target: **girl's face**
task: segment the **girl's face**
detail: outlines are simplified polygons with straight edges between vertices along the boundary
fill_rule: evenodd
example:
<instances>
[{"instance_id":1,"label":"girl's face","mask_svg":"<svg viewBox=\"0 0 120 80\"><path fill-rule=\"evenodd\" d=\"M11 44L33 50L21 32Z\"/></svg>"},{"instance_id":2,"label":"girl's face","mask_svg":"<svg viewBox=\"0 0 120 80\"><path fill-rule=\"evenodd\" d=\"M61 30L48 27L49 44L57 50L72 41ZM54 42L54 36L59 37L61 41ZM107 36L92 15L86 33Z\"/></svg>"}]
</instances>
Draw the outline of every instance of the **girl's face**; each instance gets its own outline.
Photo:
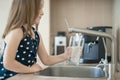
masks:
<instances>
[{"instance_id":1,"label":"girl's face","mask_svg":"<svg viewBox=\"0 0 120 80\"><path fill-rule=\"evenodd\" d=\"M35 24L39 24L40 20L42 17L44 13L43 10L43 0L41 0L42 7L39 11L39 15L38 16L35 20Z\"/></svg>"}]
</instances>

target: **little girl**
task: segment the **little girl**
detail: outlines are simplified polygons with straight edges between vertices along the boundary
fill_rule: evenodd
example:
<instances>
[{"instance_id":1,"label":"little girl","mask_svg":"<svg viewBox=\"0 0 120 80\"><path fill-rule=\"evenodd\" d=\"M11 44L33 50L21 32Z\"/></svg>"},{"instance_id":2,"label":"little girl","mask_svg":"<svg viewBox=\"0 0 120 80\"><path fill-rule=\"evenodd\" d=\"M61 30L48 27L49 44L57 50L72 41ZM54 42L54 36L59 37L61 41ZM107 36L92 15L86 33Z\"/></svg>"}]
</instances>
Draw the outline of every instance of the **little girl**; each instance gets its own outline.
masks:
<instances>
[{"instance_id":1,"label":"little girl","mask_svg":"<svg viewBox=\"0 0 120 80\"><path fill-rule=\"evenodd\" d=\"M38 33L37 28L38 30L38 25L40 20L43 15L43 5L44 1L42 0L13 0L13 1L7 24L7 25L3 34L4 44L4 48L2 56L0 60L0 80L4 80L13 76L17 74L24 73L33 73L41 71L42 69L38 63L37 65L36 55L38 54L39 57L43 64L48 65L52 65L66 60L69 59L71 51L71 48L67 48L65 52L65 53L55 56L48 55L44 46L43 43L40 33ZM35 27L32 26L35 25Z\"/></svg>"}]
</instances>

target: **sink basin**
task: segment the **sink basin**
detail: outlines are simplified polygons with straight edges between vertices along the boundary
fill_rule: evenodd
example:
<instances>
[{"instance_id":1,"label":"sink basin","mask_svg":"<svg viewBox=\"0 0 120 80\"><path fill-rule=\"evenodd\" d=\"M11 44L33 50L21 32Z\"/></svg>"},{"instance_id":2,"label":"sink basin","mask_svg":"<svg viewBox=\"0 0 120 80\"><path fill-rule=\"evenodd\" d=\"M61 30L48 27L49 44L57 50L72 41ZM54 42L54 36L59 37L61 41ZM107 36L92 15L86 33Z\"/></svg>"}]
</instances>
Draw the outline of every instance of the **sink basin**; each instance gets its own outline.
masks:
<instances>
[{"instance_id":1,"label":"sink basin","mask_svg":"<svg viewBox=\"0 0 120 80\"><path fill-rule=\"evenodd\" d=\"M39 75L44 76L48 76L52 77L50 76L55 77L72 77L76 78L74 77L79 78L98 78L105 77L105 73L104 72L101 68L97 67L93 67L83 66L62 66L58 67L57 65L57 67L53 66L51 67L49 67L39 73L37 74Z\"/></svg>"}]
</instances>

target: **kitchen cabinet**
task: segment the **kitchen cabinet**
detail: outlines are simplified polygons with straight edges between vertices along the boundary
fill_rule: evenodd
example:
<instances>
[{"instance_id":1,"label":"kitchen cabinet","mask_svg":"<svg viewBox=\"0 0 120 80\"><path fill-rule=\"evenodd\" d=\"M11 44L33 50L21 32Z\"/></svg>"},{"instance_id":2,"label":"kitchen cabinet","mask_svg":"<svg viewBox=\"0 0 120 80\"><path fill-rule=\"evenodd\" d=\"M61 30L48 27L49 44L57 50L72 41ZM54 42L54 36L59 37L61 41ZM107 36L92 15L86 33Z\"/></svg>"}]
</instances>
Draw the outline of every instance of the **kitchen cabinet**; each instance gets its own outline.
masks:
<instances>
[{"instance_id":1,"label":"kitchen cabinet","mask_svg":"<svg viewBox=\"0 0 120 80\"><path fill-rule=\"evenodd\" d=\"M68 27L65 21L65 18L69 24L70 27L74 27L83 28L94 26L112 26L112 17L113 13L112 15L113 0L50 0L50 52L53 53L54 38L57 34L57 32L61 31L65 31L65 32L67 31L67 27Z\"/></svg>"}]
</instances>

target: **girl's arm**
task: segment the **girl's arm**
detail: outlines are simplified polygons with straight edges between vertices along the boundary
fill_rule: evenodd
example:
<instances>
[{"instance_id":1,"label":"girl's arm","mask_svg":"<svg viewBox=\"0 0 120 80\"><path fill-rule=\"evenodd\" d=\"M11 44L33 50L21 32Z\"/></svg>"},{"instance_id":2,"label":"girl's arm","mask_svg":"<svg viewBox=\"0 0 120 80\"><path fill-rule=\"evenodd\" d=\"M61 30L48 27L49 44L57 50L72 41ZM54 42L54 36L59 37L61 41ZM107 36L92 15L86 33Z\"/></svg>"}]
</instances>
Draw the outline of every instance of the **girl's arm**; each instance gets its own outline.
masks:
<instances>
[{"instance_id":1,"label":"girl's arm","mask_svg":"<svg viewBox=\"0 0 120 80\"><path fill-rule=\"evenodd\" d=\"M38 51L38 55L41 60L43 63L43 64L48 65L52 65L57 63L62 62L68 59L69 59L71 53L71 49L69 46L66 50L65 53L63 53L59 55L51 56L53 55L48 55L48 54L43 44L42 38L41 37L39 33L40 39L40 41Z\"/></svg>"},{"instance_id":2,"label":"girl's arm","mask_svg":"<svg viewBox=\"0 0 120 80\"><path fill-rule=\"evenodd\" d=\"M31 67L26 66L22 64L15 60L16 56L16 53L20 42L23 37L23 32L21 28L20 28L13 30L9 32L10 33L6 36L5 40L6 44L5 52L4 50L3 63L4 67L9 70L12 71L19 73L31 73L36 72L41 70L41 67L37 64L35 64Z\"/></svg>"}]
</instances>

